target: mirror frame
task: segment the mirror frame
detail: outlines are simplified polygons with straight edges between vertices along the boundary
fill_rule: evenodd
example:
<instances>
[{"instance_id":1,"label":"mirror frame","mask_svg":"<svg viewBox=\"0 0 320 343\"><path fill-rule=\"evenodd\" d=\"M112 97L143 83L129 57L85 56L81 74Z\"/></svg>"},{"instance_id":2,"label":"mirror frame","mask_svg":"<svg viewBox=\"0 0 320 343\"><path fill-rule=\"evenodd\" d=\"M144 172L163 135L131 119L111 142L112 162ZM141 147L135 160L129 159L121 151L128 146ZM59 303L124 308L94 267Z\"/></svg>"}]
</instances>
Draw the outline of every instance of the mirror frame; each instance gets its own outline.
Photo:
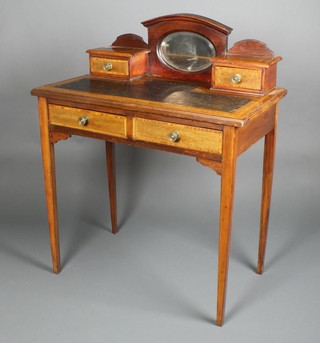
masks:
<instances>
[{"instance_id":1,"label":"mirror frame","mask_svg":"<svg viewBox=\"0 0 320 343\"><path fill-rule=\"evenodd\" d=\"M189 14L173 14L159 17L142 22L142 23L148 30L148 46L150 50L149 61L149 69L151 76L155 76L200 81L210 83L212 67L210 66L206 69L194 72L186 71L175 69L163 63L158 54L158 47L160 42L171 33L184 31L185 32L191 32L204 37L213 45L216 51L216 55L222 55L226 53L228 36L232 30L230 27L208 18L201 16Z\"/></svg>"}]
</instances>

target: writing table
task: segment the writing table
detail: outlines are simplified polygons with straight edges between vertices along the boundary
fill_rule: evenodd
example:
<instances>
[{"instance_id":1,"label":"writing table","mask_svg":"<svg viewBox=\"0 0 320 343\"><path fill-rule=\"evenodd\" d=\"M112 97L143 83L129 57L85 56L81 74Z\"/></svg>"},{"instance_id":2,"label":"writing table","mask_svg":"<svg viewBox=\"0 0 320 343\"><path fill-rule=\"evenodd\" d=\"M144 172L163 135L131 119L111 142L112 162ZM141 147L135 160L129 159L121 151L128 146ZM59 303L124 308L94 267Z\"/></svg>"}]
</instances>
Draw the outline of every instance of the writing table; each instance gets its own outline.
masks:
<instances>
[{"instance_id":1,"label":"writing table","mask_svg":"<svg viewBox=\"0 0 320 343\"><path fill-rule=\"evenodd\" d=\"M287 91L272 84L264 70L261 73L260 67L269 68L271 74L274 61L279 59L272 58L272 62L259 58L253 69L246 70L247 59L233 61L233 56L218 58L209 64L215 74L215 68L220 74L213 77L212 87L203 81L201 71L195 79L184 77L171 77L177 70L171 70L167 77L146 73L145 55L141 56L144 71L137 77L117 77L117 70L113 69L115 77L103 77L96 75L94 70L91 74L37 88L32 91L38 98L42 152L53 267L55 274L61 270L60 262L54 144L75 135L103 140L106 145L107 168L112 228L113 233L117 233L116 185L115 164L115 143L125 144L191 156L221 176L219 245L218 260L217 321L218 326L223 325L226 294L237 158L264 136L264 154L259 248L257 270L259 274L263 273L274 165L278 101L286 95ZM115 59L118 51L104 49L102 54L113 52L113 60L103 61L103 73L111 70L120 61ZM267 90L254 86L257 81L251 79L251 74L266 77L263 86ZM199 21L204 25L213 25L216 29L217 23L189 15L187 19ZM225 83L229 80L227 74L232 68L236 68L236 74L232 71L230 84ZM158 19L143 23L151 27L159 22ZM100 62L98 54L92 65L93 70ZM239 44L242 48L248 45L252 46L252 41ZM231 88L240 84L240 88L233 92ZM253 42L254 47L261 47L260 43ZM211 77L207 70L205 65L205 76ZM181 16L173 16L175 20L181 20ZM246 92L247 84L252 91ZM165 26L169 22L166 16ZM152 45L148 44L152 54ZM119 63L122 69L123 60ZM159 62L155 74L159 68ZM243 75L239 75L242 69Z\"/></svg>"}]
</instances>

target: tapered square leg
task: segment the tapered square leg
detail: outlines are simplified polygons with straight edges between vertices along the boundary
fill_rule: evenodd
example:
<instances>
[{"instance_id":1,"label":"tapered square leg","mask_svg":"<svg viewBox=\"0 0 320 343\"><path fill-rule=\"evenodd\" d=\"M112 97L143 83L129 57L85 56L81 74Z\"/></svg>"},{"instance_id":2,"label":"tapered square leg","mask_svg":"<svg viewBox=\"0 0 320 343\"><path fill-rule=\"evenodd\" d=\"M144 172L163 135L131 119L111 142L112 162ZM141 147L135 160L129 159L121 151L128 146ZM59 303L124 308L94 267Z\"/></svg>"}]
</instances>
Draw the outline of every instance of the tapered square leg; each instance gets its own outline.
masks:
<instances>
[{"instance_id":1,"label":"tapered square leg","mask_svg":"<svg viewBox=\"0 0 320 343\"><path fill-rule=\"evenodd\" d=\"M275 154L276 139L277 119L277 113L275 113L275 122L274 129L268 133L265 137L264 154L263 171L262 192L261 210L260 223L260 230L259 247L258 256L257 273L262 274L264 270L265 253L266 249L267 238L269 218L271 200L273 177Z\"/></svg>"},{"instance_id":2,"label":"tapered square leg","mask_svg":"<svg viewBox=\"0 0 320 343\"><path fill-rule=\"evenodd\" d=\"M43 164L45 185L46 199L49 226L50 242L52 255L53 273L59 273L61 269L60 258L59 236L58 219L57 199L56 188L55 158L54 153L54 144L50 140L48 113L47 104L46 99L40 97L38 101L40 121L40 132Z\"/></svg>"},{"instance_id":3,"label":"tapered square leg","mask_svg":"<svg viewBox=\"0 0 320 343\"><path fill-rule=\"evenodd\" d=\"M111 142L106 141L106 157L107 163L108 185L109 191L110 211L111 217L112 231L115 235L118 231L117 218L117 212L116 189L116 179L115 156L115 144Z\"/></svg>"},{"instance_id":4,"label":"tapered square leg","mask_svg":"<svg viewBox=\"0 0 320 343\"><path fill-rule=\"evenodd\" d=\"M235 180L236 170L235 134L235 128L229 127L224 128L222 170L221 181L220 214L219 250L218 263L218 280L217 303L217 325L222 327L224 320L225 304L226 300L227 284L229 260L230 244L231 238L232 220L234 197Z\"/></svg>"}]
</instances>

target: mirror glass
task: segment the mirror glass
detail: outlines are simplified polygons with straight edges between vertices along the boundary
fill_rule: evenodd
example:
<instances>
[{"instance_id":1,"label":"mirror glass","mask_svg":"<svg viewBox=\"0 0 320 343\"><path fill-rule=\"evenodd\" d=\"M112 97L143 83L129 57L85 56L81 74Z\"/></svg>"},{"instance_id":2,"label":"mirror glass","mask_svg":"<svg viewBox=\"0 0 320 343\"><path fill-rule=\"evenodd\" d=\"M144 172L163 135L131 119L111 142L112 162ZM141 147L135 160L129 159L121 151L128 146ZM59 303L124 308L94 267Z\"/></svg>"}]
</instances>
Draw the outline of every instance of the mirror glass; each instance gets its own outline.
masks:
<instances>
[{"instance_id":1,"label":"mirror glass","mask_svg":"<svg viewBox=\"0 0 320 343\"><path fill-rule=\"evenodd\" d=\"M168 66L181 71L188 72L198 72L206 69L211 66L212 63L209 58L214 57L216 53L214 46L209 40L201 35L195 33L184 31L175 32L168 35L159 43L157 52L161 61Z\"/></svg>"}]
</instances>

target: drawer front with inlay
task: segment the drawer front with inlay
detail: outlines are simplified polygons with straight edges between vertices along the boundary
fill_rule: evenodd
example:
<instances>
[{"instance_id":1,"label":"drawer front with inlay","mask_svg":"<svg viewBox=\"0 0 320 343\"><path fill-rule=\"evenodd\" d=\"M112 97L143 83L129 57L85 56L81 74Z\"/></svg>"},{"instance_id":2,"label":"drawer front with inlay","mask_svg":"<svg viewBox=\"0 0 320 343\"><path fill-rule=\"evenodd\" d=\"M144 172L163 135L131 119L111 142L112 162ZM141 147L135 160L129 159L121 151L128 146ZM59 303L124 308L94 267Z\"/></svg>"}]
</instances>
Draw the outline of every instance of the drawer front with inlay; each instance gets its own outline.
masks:
<instances>
[{"instance_id":1,"label":"drawer front with inlay","mask_svg":"<svg viewBox=\"0 0 320 343\"><path fill-rule=\"evenodd\" d=\"M107 75L118 76L128 76L129 74L129 61L127 60L116 59L110 58L94 57L90 57L90 70L92 74L107 76Z\"/></svg>"},{"instance_id":2,"label":"drawer front with inlay","mask_svg":"<svg viewBox=\"0 0 320 343\"><path fill-rule=\"evenodd\" d=\"M218 154L222 154L222 132L217 130L189 126L171 123L168 123L140 118L133 118L133 139L143 141L177 147L187 149L200 151Z\"/></svg>"},{"instance_id":3,"label":"drawer front with inlay","mask_svg":"<svg viewBox=\"0 0 320 343\"><path fill-rule=\"evenodd\" d=\"M220 88L237 89L260 90L262 86L262 69L253 69L237 68L220 66L216 66L214 70L215 87Z\"/></svg>"},{"instance_id":4,"label":"drawer front with inlay","mask_svg":"<svg viewBox=\"0 0 320 343\"><path fill-rule=\"evenodd\" d=\"M127 136L127 132L126 117L107 113L93 111L81 109L72 108L64 106L54 105L49 105L49 120L50 124L60 126L68 127L90 132L99 133L112 136L126 138Z\"/></svg>"}]
</instances>

